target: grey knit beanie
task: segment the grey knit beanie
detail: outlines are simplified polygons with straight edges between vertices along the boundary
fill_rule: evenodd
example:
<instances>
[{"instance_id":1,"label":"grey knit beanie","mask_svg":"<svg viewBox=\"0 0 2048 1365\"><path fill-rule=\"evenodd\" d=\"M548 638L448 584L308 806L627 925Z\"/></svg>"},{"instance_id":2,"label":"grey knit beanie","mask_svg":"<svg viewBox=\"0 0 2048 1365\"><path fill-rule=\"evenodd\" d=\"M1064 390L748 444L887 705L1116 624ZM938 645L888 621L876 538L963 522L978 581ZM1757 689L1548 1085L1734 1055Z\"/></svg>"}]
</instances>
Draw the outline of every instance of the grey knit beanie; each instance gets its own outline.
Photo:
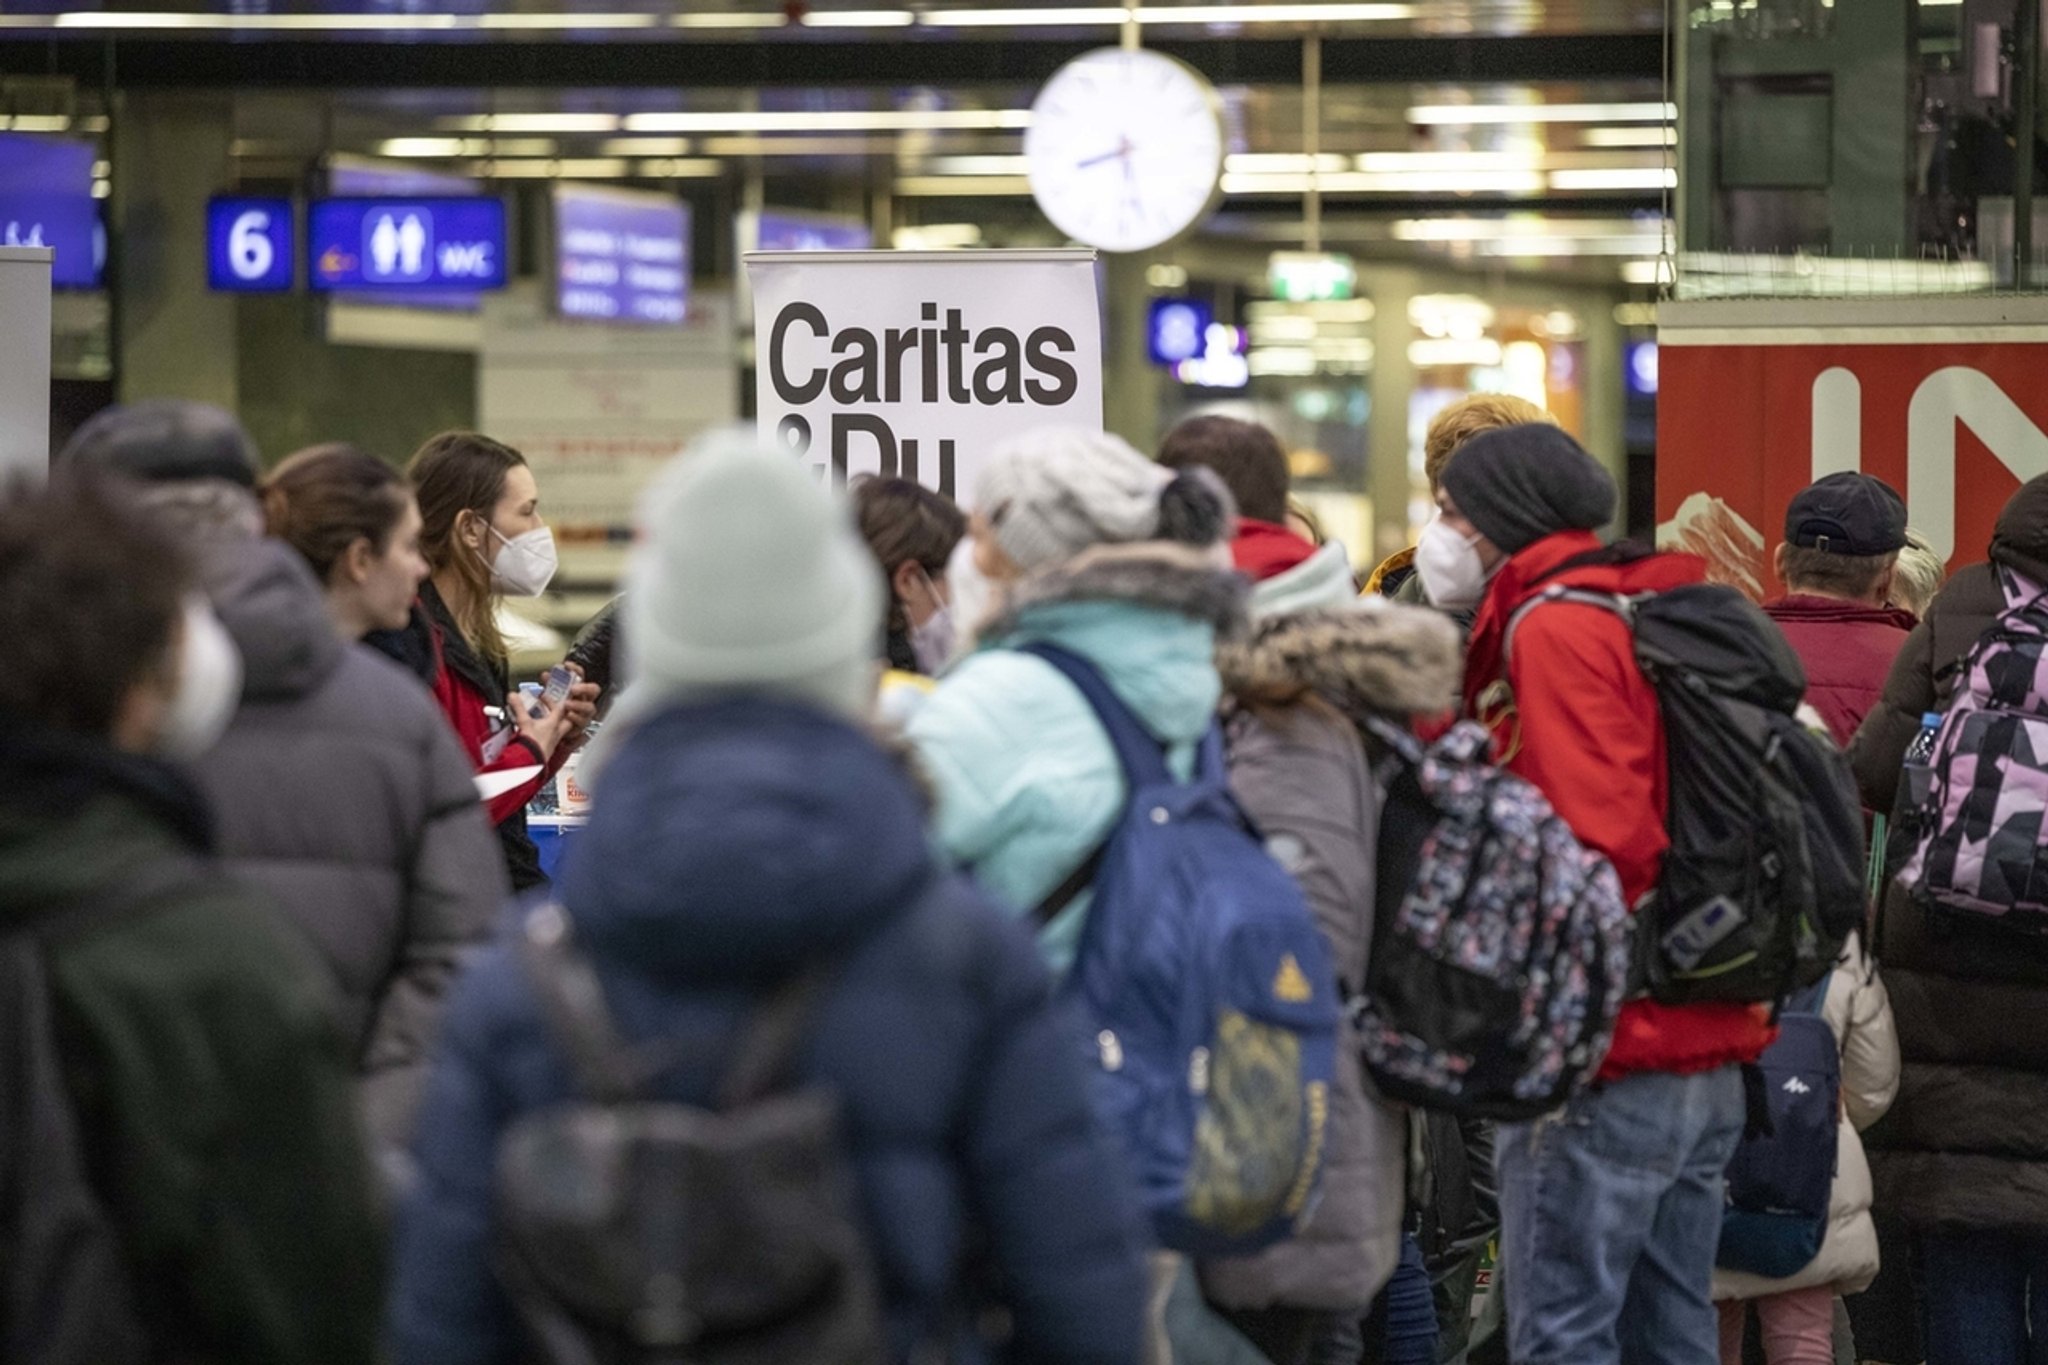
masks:
<instances>
[{"instance_id":1,"label":"grey knit beanie","mask_svg":"<svg viewBox=\"0 0 2048 1365\"><path fill-rule=\"evenodd\" d=\"M770 692L802 699L849 717L864 716L873 699L884 596L879 569L857 533L846 501L822 489L794 459L760 448L751 435L724 431L699 440L656 479L640 502L641 542L630 561L621 611L630 680L623 702L637 700L636 711L661 701L730 692Z\"/></svg>"},{"instance_id":2,"label":"grey knit beanie","mask_svg":"<svg viewBox=\"0 0 2048 1365\"><path fill-rule=\"evenodd\" d=\"M1081 428L1051 427L1028 431L998 446L976 484L975 507L990 522L999 545L1019 569L1027 573L1062 561L1098 544L1147 541L1161 534L1160 495L1175 476L1114 435Z\"/></svg>"},{"instance_id":3,"label":"grey knit beanie","mask_svg":"<svg viewBox=\"0 0 2048 1365\"><path fill-rule=\"evenodd\" d=\"M1550 535L1567 530L1596 530L1613 518L1617 491L1611 476L1567 432L1545 422L1498 428L1473 438L1455 452L1442 471L1442 484L1461 514L1496 547L1510 555Z\"/></svg>"}]
</instances>

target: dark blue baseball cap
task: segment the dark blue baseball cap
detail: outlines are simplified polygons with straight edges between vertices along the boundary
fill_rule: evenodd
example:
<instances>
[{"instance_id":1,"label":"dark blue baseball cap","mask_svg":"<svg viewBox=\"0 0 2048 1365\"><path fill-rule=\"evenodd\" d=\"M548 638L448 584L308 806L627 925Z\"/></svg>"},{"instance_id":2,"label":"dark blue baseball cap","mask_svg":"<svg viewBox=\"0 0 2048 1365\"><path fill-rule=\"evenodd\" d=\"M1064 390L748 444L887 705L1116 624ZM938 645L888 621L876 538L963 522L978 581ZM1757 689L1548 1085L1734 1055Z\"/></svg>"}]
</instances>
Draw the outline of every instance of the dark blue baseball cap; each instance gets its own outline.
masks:
<instances>
[{"instance_id":1,"label":"dark blue baseball cap","mask_svg":"<svg viewBox=\"0 0 2048 1365\"><path fill-rule=\"evenodd\" d=\"M1895 553L1906 545L1907 507L1899 494L1883 481L1860 472L1840 472L1817 480L1792 498L1786 513L1785 540L1793 546L1848 556L1869 557Z\"/></svg>"}]
</instances>

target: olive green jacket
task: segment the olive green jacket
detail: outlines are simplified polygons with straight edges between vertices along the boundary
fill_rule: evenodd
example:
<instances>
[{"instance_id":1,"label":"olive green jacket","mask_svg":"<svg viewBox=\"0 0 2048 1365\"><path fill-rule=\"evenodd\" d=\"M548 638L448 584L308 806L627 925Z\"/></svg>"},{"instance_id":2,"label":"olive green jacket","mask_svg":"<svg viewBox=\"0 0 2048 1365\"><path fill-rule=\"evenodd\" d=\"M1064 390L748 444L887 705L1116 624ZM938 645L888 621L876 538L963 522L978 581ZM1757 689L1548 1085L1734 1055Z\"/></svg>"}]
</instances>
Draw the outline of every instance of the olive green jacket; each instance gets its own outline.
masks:
<instances>
[{"instance_id":1,"label":"olive green jacket","mask_svg":"<svg viewBox=\"0 0 2048 1365\"><path fill-rule=\"evenodd\" d=\"M0 933L43 923L60 1055L77 1114L89 1171L127 1249L143 1319L160 1357L210 1365L358 1365L374 1358L384 1257L348 1060L329 986L316 961L277 912L215 871L205 857L205 820L199 796L169 767L82 742L17 732L0 734Z\"/></svg>"}]
</instances>

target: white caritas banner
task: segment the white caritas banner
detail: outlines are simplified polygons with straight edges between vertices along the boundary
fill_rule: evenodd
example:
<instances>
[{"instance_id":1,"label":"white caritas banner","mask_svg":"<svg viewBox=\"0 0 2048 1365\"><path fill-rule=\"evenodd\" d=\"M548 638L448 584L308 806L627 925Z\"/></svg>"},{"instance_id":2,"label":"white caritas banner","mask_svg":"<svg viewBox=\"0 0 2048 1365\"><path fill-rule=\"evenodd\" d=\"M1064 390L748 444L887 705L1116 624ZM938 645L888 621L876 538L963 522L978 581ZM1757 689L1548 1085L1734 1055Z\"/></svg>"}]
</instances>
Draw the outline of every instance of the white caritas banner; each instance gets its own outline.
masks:
<instances>
[{"instance_id":1,"label":"white caritas banner","mask_svg":"<svg viewBox=\"0 0 2048 1365\"><path fill-rule=\"evenodd\" d=\"M755 303L758 418L762 439L799 456L838 485L865 473L913 478L970 507L977 475L995 442L1039 425L1101 427L1103 412L1100 314L1095 253L1086 249L961 251L759 252L744 256Z\"/></svg>"}]
</instances>

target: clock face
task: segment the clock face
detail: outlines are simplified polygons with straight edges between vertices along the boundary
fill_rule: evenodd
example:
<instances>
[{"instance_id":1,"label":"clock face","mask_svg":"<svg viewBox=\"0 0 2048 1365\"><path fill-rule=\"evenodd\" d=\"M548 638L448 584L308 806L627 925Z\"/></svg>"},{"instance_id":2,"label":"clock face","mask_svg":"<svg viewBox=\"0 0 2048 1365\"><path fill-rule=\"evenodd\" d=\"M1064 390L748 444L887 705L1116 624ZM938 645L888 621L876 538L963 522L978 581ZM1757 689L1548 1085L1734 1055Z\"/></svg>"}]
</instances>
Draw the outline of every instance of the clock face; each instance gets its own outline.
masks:
<instances>
[{"instance_id":1,"label":"clock face","mask_svg":"<svg viewBox=\"0 0 2048 1365\"><path fill-rule=\"evenodd\" d=\"M1224 132L1218 98L1204 77L1175 59L1145 50L1102 49L1073 60L1054 75L1036 99L1024 146L1033 197L1051 221L1072 238L1109 252L1132 252L1156 246L1185 231L1206 213L1218 188L1224 152Z\"/></svg>"}]
</instances>

